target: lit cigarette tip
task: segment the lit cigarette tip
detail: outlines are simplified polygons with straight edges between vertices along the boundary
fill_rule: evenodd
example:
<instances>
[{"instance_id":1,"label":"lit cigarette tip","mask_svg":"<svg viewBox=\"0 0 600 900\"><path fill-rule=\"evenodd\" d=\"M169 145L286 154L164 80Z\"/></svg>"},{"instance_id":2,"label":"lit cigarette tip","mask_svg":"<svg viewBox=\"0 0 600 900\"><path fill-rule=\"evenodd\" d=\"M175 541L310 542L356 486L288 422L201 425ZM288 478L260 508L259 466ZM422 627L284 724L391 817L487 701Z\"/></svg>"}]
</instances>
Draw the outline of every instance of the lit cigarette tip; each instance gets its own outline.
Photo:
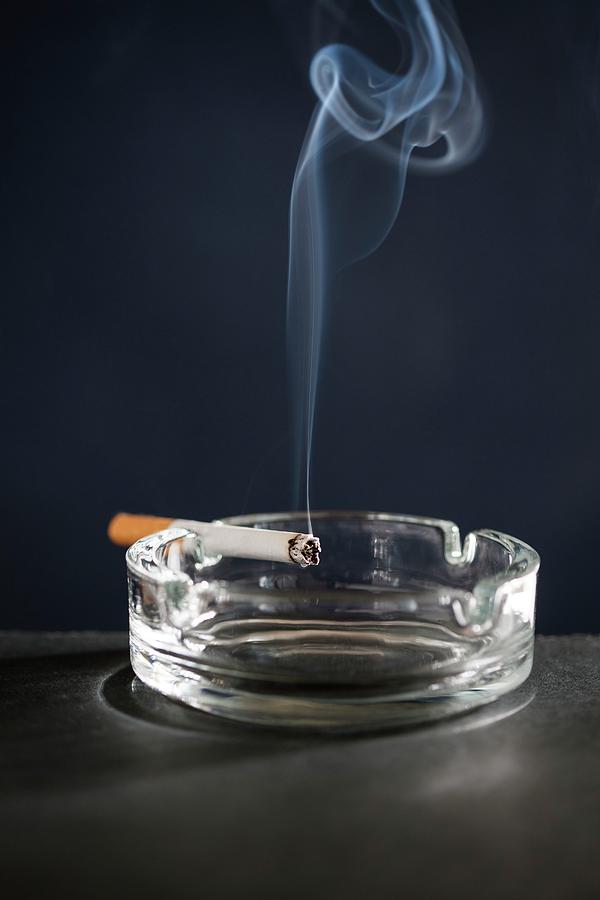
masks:
<instances>
[{"instance_id":1,"label":"lit cigarette tip","mask_svg":"<svg viewBox=\"0 0 600 900\"><path fill-rule=\"evenodd\" d=\"M310 566L319 565L321 548L320 542L318 538L310 535L298 534L289 541L289 555L291 560L304 568Z\"/></svg>"}]
</instances>

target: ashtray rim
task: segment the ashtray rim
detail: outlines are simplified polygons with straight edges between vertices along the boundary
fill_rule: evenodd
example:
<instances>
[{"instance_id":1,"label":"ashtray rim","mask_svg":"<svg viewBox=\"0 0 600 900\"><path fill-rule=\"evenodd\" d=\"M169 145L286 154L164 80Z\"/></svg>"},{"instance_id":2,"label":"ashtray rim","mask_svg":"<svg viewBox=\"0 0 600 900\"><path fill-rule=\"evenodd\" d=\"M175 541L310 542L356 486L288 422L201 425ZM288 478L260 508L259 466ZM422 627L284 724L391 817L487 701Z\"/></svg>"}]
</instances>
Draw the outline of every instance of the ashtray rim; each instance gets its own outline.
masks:
<instances>
[{"instance_id":1,"label":"ashtray rim","mask_svg":"<svg viewBox=\"0 0 600 900\"><path fill-rule=\"evenodd\" d=\"M534 548L514 536L492 529L483 528L470 531L462 542L458 526L450 520L425 516L354 510L311 510L311 520L317 523L320 519L343 518L427 526L442 531L444 556L449 565L460 567L469 565L474 559L479 538L490 539L502 545L510 555L511 561L505 570L480 579L473 593L489 596L496 593L498 588L537 572L540 565L540 556ZM159 558L159 552L167 544L185 537L192 537L201 544L201 540L195 533L184 527L173 527L143 538L132 545L126 552L127 567L137 576L158 584L173 583L182 587L193 585L193 579L185 573L171 568ZM251 526L303 517L307 514L302 511L285 511L274 513L254 513L216 519L215 522L232 525Z\"/></svg>"}]
</instances>

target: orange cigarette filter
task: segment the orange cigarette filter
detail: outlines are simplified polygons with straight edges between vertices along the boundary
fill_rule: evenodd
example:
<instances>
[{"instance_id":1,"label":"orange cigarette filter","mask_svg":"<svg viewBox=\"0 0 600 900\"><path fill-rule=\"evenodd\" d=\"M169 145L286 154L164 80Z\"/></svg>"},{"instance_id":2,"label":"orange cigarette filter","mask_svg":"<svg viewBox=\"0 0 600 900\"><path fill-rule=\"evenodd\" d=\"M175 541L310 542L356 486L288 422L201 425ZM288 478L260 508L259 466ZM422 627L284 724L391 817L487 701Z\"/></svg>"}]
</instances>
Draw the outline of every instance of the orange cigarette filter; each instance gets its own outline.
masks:
<instances>
[{"instance_id":1,"label":"orange cigarette filter","mask_svg":"<svg viewBox=\"0 0 600 900\"><path fill-rule=\"evenodd\" d=\"M113 543L122 547L128 547L140 539L170 527L175 520L171 518L148 515L131 514L122 512L115 515L111 520L108 527L108 536Z\"/></svg>"}]
</instances>

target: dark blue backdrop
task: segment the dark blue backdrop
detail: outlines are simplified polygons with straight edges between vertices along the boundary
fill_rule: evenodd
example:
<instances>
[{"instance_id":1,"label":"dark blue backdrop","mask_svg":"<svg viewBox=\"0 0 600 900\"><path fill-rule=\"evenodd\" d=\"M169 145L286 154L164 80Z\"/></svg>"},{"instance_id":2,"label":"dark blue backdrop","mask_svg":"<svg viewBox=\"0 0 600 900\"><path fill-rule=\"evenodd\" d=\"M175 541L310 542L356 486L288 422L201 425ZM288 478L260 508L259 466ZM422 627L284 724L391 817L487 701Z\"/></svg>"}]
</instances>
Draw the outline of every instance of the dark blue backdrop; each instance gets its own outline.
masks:
<instances>
[{"instance_id":1,"label":"dark blue backdrop","mask_svg":"<svg viewBox=\"0 0 600 900\"><path fill-rule=\"evenodd\" d=\"M285 307L288 199L295 162L313 104L305 69L310 50L302 24L303 3L255 3L21 3L3 17L3 283L4 309L2 470L5 478L2 545L4 581L4 627L121 627L126 621L123 555L105 541L106 521L118 509L207 518L247 511L287 508L290 490L285 349ZM596 526L600 502L598 388L600 187L598 6L581 2L479 3L458 2L458 16L486 90L491 120L491 140L479 161L459 174L432 180L410 177L399 221L381 250L343 275L331 314L317 425L313 499L316 507L372 508L453 517L464 530L485 525L515 534L537 547L543 556L538 625L545 631L599 630L600 611L594 586ZM294 15L291 41L280 15L286 6Z\"/></svg>"}]
</instances>

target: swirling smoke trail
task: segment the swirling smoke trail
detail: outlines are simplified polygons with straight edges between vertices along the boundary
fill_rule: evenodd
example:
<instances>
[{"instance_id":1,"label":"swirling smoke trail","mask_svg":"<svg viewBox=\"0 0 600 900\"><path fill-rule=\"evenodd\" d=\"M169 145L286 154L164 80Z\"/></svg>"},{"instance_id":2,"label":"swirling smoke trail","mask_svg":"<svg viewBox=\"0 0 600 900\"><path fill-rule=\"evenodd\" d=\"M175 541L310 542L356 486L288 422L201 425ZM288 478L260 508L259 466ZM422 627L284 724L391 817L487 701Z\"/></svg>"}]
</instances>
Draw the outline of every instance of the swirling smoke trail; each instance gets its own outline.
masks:
<instances>
[{"instance_id":1,"label":"swirling smoke trail","mask_svg":"<svg viewBox=\"0 0 600 900\"><path fill-rule=\"evenodd\" d=\"M325 307L334 277L340 269L372 253L385 239L396 219L401 205L408 168L424 173L448 171L466 164L476 156L482 146L484 118L471 59L449 4L437 0L369 0L394 31L400 43L400 66L394 73L385 70L359 51L341 43L325 46L313 56L309 77L318 99L297 163L291 196L287 326L290 372L296 506L304 490L310 529L310 468ZM412 154L415 148L430 148L437 143L436 152Z\"/></svg>"}]
</instances>

